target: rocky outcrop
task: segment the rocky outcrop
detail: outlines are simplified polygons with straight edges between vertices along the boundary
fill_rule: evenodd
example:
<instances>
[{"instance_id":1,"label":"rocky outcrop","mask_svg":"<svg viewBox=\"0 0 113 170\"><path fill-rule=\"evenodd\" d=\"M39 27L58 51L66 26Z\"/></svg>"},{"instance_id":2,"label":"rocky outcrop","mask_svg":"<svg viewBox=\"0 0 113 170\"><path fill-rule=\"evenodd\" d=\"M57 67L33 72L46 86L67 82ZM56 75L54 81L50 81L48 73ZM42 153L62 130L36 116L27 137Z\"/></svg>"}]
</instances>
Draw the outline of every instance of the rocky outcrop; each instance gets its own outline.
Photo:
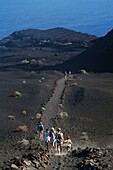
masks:
<instances>
[{"instance_id":1,"label":"rocky outcrop","mask_svg":"<svg viewBox=\"0 0 113 170\"><path fill-rule=\"evenodd\" d=\"M18 157L14 158L8 162L5 168L2 169L5 170L20 170L18 169L27 170L33 170L47 168L51 163L51 157L53 156L52 152L46 151L48 150L44 150L42 151L36 152L38 151L32 152L32 150L29 154L25 154L20 158Z\"/></svg>"},{"instance_id":2,"label":"rocky outcrop","mask_svg":"<svg viewBox=\"0 0 113 170\"><path fill-rule=\"evenodd\" d=\"M77 150L73 150L72 155L76 157L77 158L79 158L79 160L77 164L77 168L81 170L87 169L88 170L96 170L111 169L113 168L113 158L110 153L110 151L104 148L98 148L100 147L94 148L88 148L88 147L84 149L80 148L75 149Z\"/></svg>"}]
</instances>

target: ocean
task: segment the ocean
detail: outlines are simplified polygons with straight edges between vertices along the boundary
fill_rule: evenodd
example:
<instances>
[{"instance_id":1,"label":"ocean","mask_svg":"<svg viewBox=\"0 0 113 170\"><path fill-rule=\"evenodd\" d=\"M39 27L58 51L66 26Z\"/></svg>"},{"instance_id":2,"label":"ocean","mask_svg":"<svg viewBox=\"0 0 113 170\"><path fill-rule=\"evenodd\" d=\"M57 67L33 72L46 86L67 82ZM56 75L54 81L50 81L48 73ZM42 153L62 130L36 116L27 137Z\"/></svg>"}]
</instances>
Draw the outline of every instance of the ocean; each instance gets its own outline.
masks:
<instances>
[{"instance_id":1,"label":"ocean","mask_svg":"<svg viewBox=\"0 0 113 170\"><path fill-rule=\"evenodd\" d=\"M7 36L15 31L32 28L37 29L44 29L42 30L58 27L62 27L74 30L80 32L82 32L98 36L103 36L109 31L113 28L113 0L0 0L0 39L1 39Z\"/></svg>"}]
</instances>

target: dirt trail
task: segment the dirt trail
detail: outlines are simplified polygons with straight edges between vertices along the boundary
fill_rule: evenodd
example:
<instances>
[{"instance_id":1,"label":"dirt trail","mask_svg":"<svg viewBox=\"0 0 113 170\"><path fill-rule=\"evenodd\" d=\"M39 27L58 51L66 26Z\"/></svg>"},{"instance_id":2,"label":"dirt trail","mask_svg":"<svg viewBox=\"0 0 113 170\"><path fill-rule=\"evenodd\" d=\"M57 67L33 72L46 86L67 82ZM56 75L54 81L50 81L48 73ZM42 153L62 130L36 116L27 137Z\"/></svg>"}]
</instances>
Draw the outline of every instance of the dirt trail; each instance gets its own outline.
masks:
<instances>
[{"instance_id":1,"label":"dirt trail","mask_svg":"<svg viewBox=\"0 0 113 170\"><path fill-rule=\"evenodd\" d=\"M59 104L61 104L63 95L65 90L66 84L67 79L63 78L58 80L57 85L53 93L53 94L50 99L46 105L46 110L44 112L43 118L43 122L45 129L48 128L50 129L51 127L55 127L56 125L54 121L54 119L59 111L60 111ZM70 159L70 157L65 153L63 153L59 155L57 154L55 154L55 158L53 157L51 166L48 167L49 170L54 170L52 169L60 170L73 169L76 163L76 159ZM74 162L74 165L71 163Z\"/></svg>"},{"instance_id":2,"label":"dirt trail","mask_svg":"<svg viewBox=\"0 0 113 170\"><path fill-rule=\"evenodd\" d=\"M66 85L65 86L66 79L64 78L60 79L59 79L57 83L57 85L53 93L53 94L50 99L46 105L46 110L44 112L43 119L43 123L45 128L50 128L54 126L55 126L54 121L54 119L59 111L59 104L61 103L61 99Z\"/></svg>"},{"instance_id":3,"label":"dirt trail","mask_svg":"<svg viewBox=\"0 0 113 170\"><path fill-rule=\"evenodd\" d=\"M66 84L67 79L66 78L62 78L57 81L57 85L52 95L46 105L46 110L44 112L43 117L42 121L43 120L44 127L45 129L48 128L50 129L51 127L55 127L57 126L55 121L54 121L57 114L60 111L59 104L63 103L62 102L62 98L65 90ZM67 163L65 163L69 161L69 157L65 155L67 154L65 153L60 155L56 154L55 155L55 160L53 156L52 165L47 169L66 169Z\"/></svg>"},{"instance_id":4,"label":"dirt trail","mask_svg":"<svg viewBox=\"0 0 113 170\"><path fill-rule=\"evenodd\" d=\"M61 155L57 156L54 158L53 159L51 166L48 167L48 170L54 170L52 169L57 170L74 170L77 164L77 159L74 157L72 157L68 155Z\"/></svg>"},{"instance_id":5,"label":"dirt trail","mask_svg":"<svg viewBox=\"0 0 113 170\"><path fill-rule=\"evenodd\" d=\"M43 118L43 122L45 129L48 128L50 129L51 127L55 127L57 126L54 120L54 119L59 111L60 111L59 104L63 103L62 102L62 98L64 94L65 90L66 84L67 79L63 78L58 80L57 85L53 93L53 94L50 99L46 105L46 110L44 112ZM77 163L77 162L76 158L71 157L65 153L63 153L59 155L57 154L55 154L55 157L53 157L51 166L48 167L49 170L54 170L52 169L61 170L65 170L69 169L71 170L75 168ZM83 147L83 143L82 145L81 143L81 147ZM76 142L76 146L77 148L77 144ZM84 144L85 146L86 144L86 143Z\"/></svg>"}]
</instances>

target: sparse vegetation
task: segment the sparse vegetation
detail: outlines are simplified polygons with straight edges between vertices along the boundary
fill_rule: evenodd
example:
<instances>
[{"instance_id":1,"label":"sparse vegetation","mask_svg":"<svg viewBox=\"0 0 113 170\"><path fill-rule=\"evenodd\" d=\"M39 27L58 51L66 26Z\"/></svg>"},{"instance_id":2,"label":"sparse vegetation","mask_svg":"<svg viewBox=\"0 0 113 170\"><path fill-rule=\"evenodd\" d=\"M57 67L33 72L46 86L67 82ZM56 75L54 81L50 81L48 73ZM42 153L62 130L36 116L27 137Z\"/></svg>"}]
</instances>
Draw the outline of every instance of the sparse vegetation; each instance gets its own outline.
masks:
<instances>
[{"instance_id":1,"label":"sparse vegetation","mask_svg":"<svg viewBox=\"0 0 113 170\"><path fill-rule=\"evenodd\" d=\"M23 80L22 83L25 84L26 84L26 80Z\"/></svg>"},{"instance_id":2,"label":"sparse vegetation","mask_svg":"<svg viewBox=\"0 0 113 170\"><path fill-rule=\"evenodd\" d=\"M25 125L21 125L17 127L15 131L18 132L28 132L28 127Z\"/></svg>"},{"instance_id":3,"label":"sparse vegetation","mask_svg":"<svg viewBox=\"0 0 113 170\"><path fill-rule=\"evenodd\" d=\"M25 111L24 109L21 113L21 114L26 115L27 113L26 109Z\"/></svg>"},{"instance_id":4,"label":"sparse vegetation","mask_svg":"<svg viewBox=\"0 0 113 170\"><path fill-rule=\"evenodd\" d=\"M15 120L15 116L14 115L10 115L9 114L8 119L13 120Z\"/></svg>"},{"instance_id":5,"label":"sparse vegetation","mask_svg":"<svg viewBox=\"0 0 113 170\"><path fill-rule=\"evenodd\" d=\"M68 117L68 113L66 112L61 112L57 114L57 117L60 118L64 118Z\"/></svg>"},{"instance_id":6,"label":"sparse vegetation","mask_svg":"<svg viewBox=\"0 0 113 170\"><path fill-rule=\"evenodd\" d=\"M22 97L22 93L18 91L15 91L15 95L14 93L15 97Z\"/></svg>"},{"instance_id":7,"label":"sparse vegetation","mask_svg":"<svg viewBox=\"0 0 113 170\"><path fill-rule=\"evenodd\" d=\"M89 75L89 73L85 70L83 69L79 71L81 75L82 74Z\"/></svg>"},{"instance_id":8,"label":"sparse vegetation","mask_svg":"<svg viewBox=\"0 0 113 170\"><path fill-rule=\"evenodd\" d=\"M80 139L86 141L88 141L89 137L88 139L88 136L87 132L82 132Z\"/></svg>"}]
</instances>

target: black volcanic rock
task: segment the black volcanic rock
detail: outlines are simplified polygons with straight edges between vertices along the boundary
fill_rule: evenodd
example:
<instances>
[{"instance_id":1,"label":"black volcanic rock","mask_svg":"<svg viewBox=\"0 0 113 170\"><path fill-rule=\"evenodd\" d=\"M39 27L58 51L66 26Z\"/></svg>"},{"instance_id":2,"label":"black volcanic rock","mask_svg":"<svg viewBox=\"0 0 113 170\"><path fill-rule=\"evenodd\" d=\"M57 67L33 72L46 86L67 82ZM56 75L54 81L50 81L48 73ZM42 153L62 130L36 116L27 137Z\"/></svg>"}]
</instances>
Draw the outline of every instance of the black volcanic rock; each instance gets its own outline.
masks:
<instances>
[{"instance_id":1,"label":"black volcanic rock","mask_svg":"<svg viewBox=\"0 0 113 170\"><path fill-rule=\"evenodd\" d=\"M40 69L40 67L45 66L53 65L62 63L70 58L79 54L87 49L92 44L92 40L96 39L96 37L91 35L81 33L70 30L63 28L54 28L56 29L43 30L29 29L15 32L9 36L5 38L0 41L0 67L3 68L11 68L34 69Z\"/></svg>"},{"instance_id":2,"label":"black volcanic rock","mask_svg":"<svg viewBox=\"0 0 113 170\"><path fill-rule=\"evenodd\" d=\"M90 72L113 72L113 29L112 31L107 34L107 35L96 40L95 39L95 43L91 47L81 54L70 59L62 64L58 66L56 66L56 69L63 70L71 70L73 72L77 72L79 70L84 69Z\"/></svg>"}]
</instances>

